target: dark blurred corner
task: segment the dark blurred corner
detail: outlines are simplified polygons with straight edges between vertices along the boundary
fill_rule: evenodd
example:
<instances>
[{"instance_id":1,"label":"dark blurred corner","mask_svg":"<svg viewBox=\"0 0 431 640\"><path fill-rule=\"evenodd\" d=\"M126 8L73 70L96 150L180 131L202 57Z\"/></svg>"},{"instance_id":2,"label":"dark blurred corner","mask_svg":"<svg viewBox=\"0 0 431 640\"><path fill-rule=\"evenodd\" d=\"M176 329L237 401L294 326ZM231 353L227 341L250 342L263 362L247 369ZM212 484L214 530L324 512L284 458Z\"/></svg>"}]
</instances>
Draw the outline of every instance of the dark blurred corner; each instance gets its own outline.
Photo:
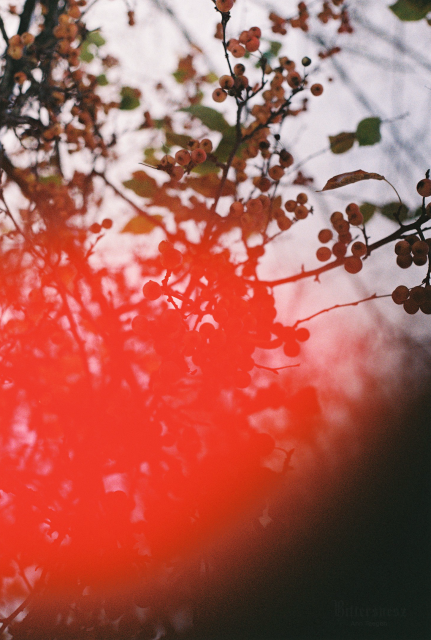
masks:
<instances>
[{"instance_id":1,"label":"dark blurred corner","mask_svg":"<svg viewBox=\"0 0 431 640\"><path fill-rule=\"evenodd\" d=\"M212 639L235 640L244 638L264 640L429 640L431 636L431 480L431 405L429 389L407 409L405 417L387 425L364 452L338 476L343 479L335 482L326 497L305 506L306 515L292 536L288 531L296 517L294 506L282 498L273 511L274 521L257 543L239 539L232 541L231 550L225 550L223 561L228 568L224 576L202 598L194 628L186 638L196 640ZM331 485L331 480L322 475L321 483ZM383 414L379 420L389 420Z\"/></svg>"}]
</instances>

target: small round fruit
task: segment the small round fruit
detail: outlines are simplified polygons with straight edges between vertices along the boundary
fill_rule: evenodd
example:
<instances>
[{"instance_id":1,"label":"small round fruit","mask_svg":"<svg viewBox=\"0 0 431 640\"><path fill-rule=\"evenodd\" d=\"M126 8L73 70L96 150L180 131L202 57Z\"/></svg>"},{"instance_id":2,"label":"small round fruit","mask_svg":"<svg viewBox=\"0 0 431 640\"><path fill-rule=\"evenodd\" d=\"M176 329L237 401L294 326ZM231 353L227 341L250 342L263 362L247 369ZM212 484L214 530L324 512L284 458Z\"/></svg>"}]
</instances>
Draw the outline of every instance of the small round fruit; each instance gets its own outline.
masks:
<instances>
[{"instance_id":1,"label":"small round fruit","mask_svg":"<svg viewBox=\"0 0 431 640\"><path fill-rule=\"evenodd\" d=\"M234 79L229 75L224 75L219 78L219 82L220 86L222 89L227 90L231 89L234 85Z\"/></svg>"},{"instance_id":2,"label":"small round fruit","mask_svg":"<svg viewBox=\"0 0 431 640\"><path fill-rule=\"evenodd\" d=\"M326 243L330 241L333 237L333 233L332 230L328 229L323 229L318 233L318 238L321 243Z\"/></svg>"},{"instance_id":3,"label":"small round fruit","mask_svg":"<svg viewBox=\"0 0 431 640\"><path fill-rule=\"evenodd\" d=\"M169 270L175 269L177 267L182 263L182 256L181 252L174 248L168 250L163 252L161 256L161 262L164 267Z\"/></svg>"},{"instance_id":4,"label":"small round fruit","mask_svg":"<svg viewBox=\"0 0 431 640\"><path fill-rule=\"evenodd\" d=\"M212 152L213 148L213 145L210 139L204 138L200 143L200 148L202 148L207 154Z\"/></svg>"},{"instance_id":5,"label":"small round fruit","mask_svg":"<svg viewBox=\"0 0 431 640\"><path fill-rule=\"evenodd\" d=\"M396 254L399 255L410 255L411 248L410 243L406 240L399 240L395 245L394 249Z\"/></svg>"},{"instance_id":6,"label":"small round fruit","mask_svg":"<svg viewBox=\"0 0 431 640\"><path fill-rule=\"evenodd\" d=\"M295 217L299 220L301 220L307 218L309 211L304 205L300 205L295 208Z\"/></svg>"},{"instance_id":7,"label":"small round fruit","mask_svg":"<svg viewBox=\"0 0 431 640\"><path fill-rule=\"evenodd\" d=\"M198 149L193 150L191 154L191 158L194 163L197 164L202 164L207 159L207 155L205 151L201 148L196 148Z\"/></svg>"},{"instance_id":8,"label":"small round fruit","mask_svg":"<svg viewBox=\"0 0 431 640\"><path fill-rule=\"evenodd\" d=\"M230 207L229 212L232 216L233 217L240 217L244 212L244 205L240 202L236 202L232 203Z\"/></svg>"},{"instance_id":9,"label":"small round fruit","mask_svg":"<svg viewBox=\"0 0 431 640\"><path fill-rule=\"evenodd\" d=\"M234 66L234 74L237 76L242 76L245 72L245 68L244 64L240 63L239 63Z\"/></svg>"},{"instance_id":10,"label":"small round fruit","mask_svg":"<svg viewBox=\"0 0 431 640\"><path fill-rule=\"evenodd\" d=\"M413 257L409 254L407 255L398 255L396 261L398 266L404 269L408 268L412 265L413 261Z\"/></svg>"},{"instance_id":11,"label":"small round fruit","mask_svg":"<svg viewBox=\"0 0 431 640\"><path fill-rule=\"evenodd\" d=\"M392 299L395 303L399 305L404 303L409 297L409 288L403 285L399 285L399 286L395 288L391 295Z\"/></svg>"},{"instance_id":12,"label":"small round fruit","mask_svg":"<svg viewBox=\"0 0 431 640\"><path fill-rule=\"evenodd\" d=\"M216 88L213 92L212 97L215 102L220 103L225 101L227 97L227 93L221 88Z\"/></svg>"},{"instance_id":13,"label":"small round fruit","mask_svg":"<svg viewBox=\"0 0 431 640\"><path fill-rule=\"evenodd\" d=\"M409 298L403 304L404 309L407 313L411 315L416 314L419 310L419 306L414 300Z\"/></svg>"},{"instance_id":14,"label":"small round fruit","mask_svg":"<svg viewBox=\"0 0 431 640\"><path fill-rule=\"evenodd\" d=\"M96 233L94 234L100 233L100 232L102 228L100 224L98 223L94 223L89 227L89 231L92 233Z\"/></svg>"},{"instance_id":15,"label":"small round fruit","mask_svg":"<svg viewBox=\"0 0 431 640\"><path fill-rule=\"evenodd\" d=\"M427 197L431 196L431 179L427 179L420 180L417 185L416 187L417 191L421 196L426 198Z\"/></svg>"},{"instance_id":16,"label":"small round fruit","mask_svg":"<svg viewBox=\"0 0 431 640\"><path fill-rule=\"evenodd\" d=\"M234 0L216 0L216 6L219 11L223 13L225 13L229 12L232 8L234 4Z\"/></svg>"},{"instance_id":17,"label":"small round fruit","mask_svg":"<svg viewBox=\"0 0 431 640\"><path fill-rule=\"evenodd\" d=\"M249 34L254 37L259 38L261 37L261 30L259 27L255 26L249 29Z\"/></svg>"},{"instance_id":18,"label":"small round fruit","mask_svg":"<svg viewBox=\"0 0 431 640\"><path fill-rule=\"evenodd\" d=\"M333 245L332 250L332 252L336 258L340 258L344 257L347 251L347 248L345 244L341 242L337 242Z\"/></svg>"},{"instance_id":19,"label":"small round fruit","mask_svg":"<svg viewBox=\"0 0 431 640\"><path fill-rule=\"evenodd\" d=\"M428 256L430 249L429 244L425 241L419 240L412 245L411 249L415 257L418 256Z\"/></svg>"},{"instance_id":20,"label":"small round fruit","mask_svg":"<svg viewBox=\"0 0 431 640\"><path fill-rule=\"evenodd\" d=\"M301 327L295 331L295 335L296 339L300 342L304 342L308 340L310 336L310 333L308 329L304 327Z\"/></svg>"},{"instance_id":21,"label":"small round fruit","mask_svg":"<svg viewBox=\"0 0 431 640\"><path fill-rule=\"evenodd\" d=\"M317 84L313 84L310 88L312 95L317 96L318 96L322 95L323 91L323 87L321 84L315 83Z\"/></svg>"},{"instance_id":22,"label":"small round fruit","mask_svg":"<svg viewBox=\"0 0 431 640\"><path fill-rule=\"evenodd\" d=\"M180 166L184 166L188 165L191 159L191 155L190 154L187 150L183 149L181 149L175 154L175 158L177 162Z\"/></svg>"},{"instance_id":23,"label":"small round fruit","mask_svg":"<svg viewBox=\"0 0 431 640\"><path fill-rule=\"evenodd\" d=\"M364 243L360 241L357 241L352 244L351 249L353 255L356 256L361 257L367 254L367 248L365 244L366 243Z\"/></svg>"},{"instance_id":24,"label":"small round fruit","mask_svg":"<svg viewBox=\"0 0 431 640\"><path fill-rule=\"evenodd\" d=\"M347 272L351 274L355 274L362 270L363 264L360 258L356 256L351 256L347 258L346 259L344 263L344 267Z\"/></svg>"},{"instance_id":25,"label":"small round fruit","mask_svg":"<svg viewBox=\"0 0 431 640\"><path fill-rule=\"evenodd\" d=\"M320 247L316 252L316 256L319 261L324 262L328 261L331 258L332 254L331 249L328 247Z\"/></svg>"},{"instance_id":26,"label":"small round fruit","mask_svg":"<svg viewBox=\"0 0 431 640\"><path fill-rule=\"evenodd\" d=\"M418 266L422 266L426 264L428 260L428 258L427 256L417 255L415 256L413 256L413 263Z\"/></svg>"},{"instance_id":27,"label":"small round fruit","mask_svg":"<svg viewBox=\"0 0 431 640\"><path fill-rule=\"evenodd\" d=\"M301 62L304 67L306 67L310 66L312 62L310 58L308 57L303 57Z\"/></svg>"},{"instance_id":28,"label":"small round fruit","mask_svg":"<svg viewBox=\"0 0 431 640\"><path fill-rule=\"evenodd\" d=\"M161 297L162 293L162 288L159 283L152 280L149 280L143 287L143 293L145 298L149 300L156 300Z\"/></svg>"},{"instance_id":29,"label":"small round fruit","mask_svg":"<svg viewBox=\"0 0 431 640\"><path fill-rule=\"evenodd\" d=\"M260 46L260 41L257 37L253 37L249 40L248 40L245 46L248 52L254 52L258 50Z\"/></svg>"},{"instance_id":30,"label":"small round fruit","mask_svg":"<svg viewBox=\"0 0 431 640\"><path fill-rule=\"evenodd\" d=\"M338 211L336 211L331 214L330 220L333 225L338 223L339 222L344 220L344 216L342 212Z\"/></svg>"},{"instance_id":31,"label":"small round fruit","mask_svg":"<svg viewBox=\"0 0 431 640\"><path fill-rule=\"evenodd\" d=\"M109 218L105 218L104 220L103 218L101 225L104 229L108 229L112 228L113 224L113 221Z\"/></svg>"},{"instance_id":32,"label":"small round fruit","mask_svg":"<svg viewBox=\"0 0 431 640\"><path fill-rule=\"evenodd\" d=\"M284 169L279 165L275 165L269 169L268 174L273 180L278 181L284 176Z\"/></svg>"},{"instance_id":33,"label":"small round fruit","mask_svg":"<svg viewBox=\"0 0 431 640\"><path fill-rule=\"evenodd\" d=\"M421 286L416 286L411 289L410 294L410 298L415 301L418 305L421 305L427 298L426 291L425 293L425 288Z\"/></svg>"},{"instance_id":34,"label":"small round fruit","mask_svg":"<svg viewBox=\"0 0 431 640\"><path fill-rule=\"evenodd\" d=\"M300 351L300 345L295 339L291 339L286 342L283 346L283 350L284 354L288 357L296 357L299 355Z\"/></svg>"},{"instance_id":35,"label":"small round fruit","mask_svg":"<svg viewBox=\"0 0 431 640\"><path fill-rule=\"evenodd\" d=\"M301 192L301 193L298 194L296 200L298 204L303 205L307 203L308 201L308 197L306 193Z\"/></svg>"},{"instance_id":36,"label":"small round fruit","mask_svg":"<svg viewBox=\"0 0 431 640\"><path fill-rule=\"evenodd\" d=\"M294 212L296 208L297 204L298 203L294 200L288 200L285 204L285 209L289 212Z\"/></svg>"}]
</instances>

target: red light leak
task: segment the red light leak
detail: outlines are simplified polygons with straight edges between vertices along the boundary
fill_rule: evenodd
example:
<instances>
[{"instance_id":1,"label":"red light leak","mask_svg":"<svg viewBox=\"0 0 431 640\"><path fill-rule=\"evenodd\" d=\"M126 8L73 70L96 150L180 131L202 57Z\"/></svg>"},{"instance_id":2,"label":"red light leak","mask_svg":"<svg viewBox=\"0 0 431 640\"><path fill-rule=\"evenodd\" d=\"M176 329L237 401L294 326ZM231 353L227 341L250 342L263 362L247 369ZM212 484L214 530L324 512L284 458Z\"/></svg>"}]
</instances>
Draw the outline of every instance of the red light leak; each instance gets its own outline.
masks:
<instances>
[{"instance_id":1,"label":"red light leak","mask_svg":"<svg viewBox=\"0 0 431 640\"><path fill-rule=\"evenodd\" d=\"M2 612L4 617L28 597L34 601L47 629L60 616L66 627L86 616L91 607L113 622L136 605L158 614L166 608L186 625L188 608L199 595L202 581L212 570L214 549L222 561L215 579L225 591L230 559L235 553L235 567L245 565L251 550L273 526L284 500L288 512L282 516L294 551L296 538L310 525L314 505L331 499L331 492L350 472L342 460L351 460L353 450L367 450L370 433L356 423L355 411L362 401L350 403L350 414L338 428L321 407L348 406L333 359L331 387L324 362L316 366L275 372L264 369L248 374L268 346L275 348L266 364L302 354L307 364L308 332L295 334L291 328L275 327L275 339L264 333L252 342L249 337L259 324L274 322L273 299L263 290L246 302L214 305L213 322L203 322L199 331L187 330L177 311L145 301L124 335L114 315L102 311L96 322L87 319L87 348L93 360L86 370L81 344L61 321L40 322L32 332L30 321L50 302L34 289L28 299L29 313L23 318L11 318L4 327L12 348L2 390L2 435L0 485ZM362 414L360 424L374 418L382 406L373 376L351 376L370 400L370 388L374 388L373 402L368 401L369 415ZM343 367L355 367L365 350L362 343L360 353L342 354ZM136 365L141 366L142 385L132 374ZM284 356L278 346L277 332L283 332ZM340 333L333 322L334 346Z\"/></svg>"}]
</instances>

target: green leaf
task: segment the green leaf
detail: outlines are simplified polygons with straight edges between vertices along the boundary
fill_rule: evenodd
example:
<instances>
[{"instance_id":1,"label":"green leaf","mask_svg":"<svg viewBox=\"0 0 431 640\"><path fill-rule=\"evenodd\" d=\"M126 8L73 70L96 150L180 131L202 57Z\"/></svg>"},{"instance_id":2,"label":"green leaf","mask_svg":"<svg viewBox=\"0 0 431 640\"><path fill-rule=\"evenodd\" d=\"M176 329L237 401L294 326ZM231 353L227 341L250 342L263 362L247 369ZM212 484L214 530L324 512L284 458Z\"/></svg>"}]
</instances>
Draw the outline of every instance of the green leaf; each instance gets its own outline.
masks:
<instances>
[{"instance_id":1,"label":"green leaf","mask_svg":"<svg viewBox=\"0 0 431 640\"><path fill-rule=\"evenodd\" d=\"M181 111L189 113L200 120L205 126L211 130L223 133L230 128L230 126L221 113L212 108L202 105L190 105L192 106L179 110Z\"/></svg>"},{"instance_id":2,"label":"green leaf","mask_svg":"<svg viewBox=\"0 0 431 640\"><path fill-rule=\"evenodd\" d=\"M96 79L97 83L101 86L105 86L109 84L109 82L105 74L102 74L96 77Z\"/></svg>"},{"instance_id":3,"label":"green leaf","mask_svg":"<svg viewBox=\"0 0 431 640\"><path fill-rule=\"evenodd\" d=\"M329 136L330 148L333 154L341 154L346 152L353 147L356 137L355 133L351 132L343 132L334 136Z\"/></svg>"},{"instance_id":4,"label":"green leaf","mask_svg":"<svg viewBox=\"0 0 431 640\"><path fill-rule=\"evenodd\" d=\"M187 72L184 70L179 69L179 70L176 71L172 73L172 75L177 82L181 84L185 82L188 76Z\"/></svg>"},{"instance_id":5,"label":"green leaf","mask_svg":"<svg viewBox=\"0 0 431 640\"><path fill-rule=\"evenodd\" d=\"M403 204L402 206L398 201L394 201L380 207L379 206L379 210L382 215L396 222L396 218L393 216L400 210L399 217L401 221L406 219L408 216L408 208Z\"/></svg>"},{"instance_id":6,"label":"green leaf","mask_svg":"<svg viewBox=\"0 0 431 640\"><path fill-rule=\"evenodd\" d=\"M170 146L179 146L186 149L188 143L192 138L188 135L177 134L177 133L170 131L166 131L166 144Z\"/></svg>"},{"instance_id":7,"label":"green leaf","mask_svg":"<svg viewBox=\"0 0 431 640\"><path fill-rule=\"evenodd\" d=\"M403 21L417 21L426 17L431 10L431 0L399 0L389 7L398 18Z\"/></svg>"},{"instance_id":8,"label":"green leaf","mask_svg":"<svg viewBox=\"0 0 431 640\"><path fill-rule=\"evenodd\" d=\"M157 223L152 221L151 219L145 216L139 215L132 218L125 226L120 233L144 234L149 234L157 225ZM163 217L159 215L152 216L154 219L160 221Z\"/></svg>"},{"instance_id":9,"label":"green leaf","mask_svg":"<svg viewBox=\"0 0 431 640\"><path fill-rule=\"evenodd\" d=\"M127 86L123 86L120 93L121 97L121 100L119 108L122 110L133 110L140 106L140 102L139 98L137 94L137 90L131 87Z\"/></svg>"},{"instance_id":10,"label":"green leaf","mask_svg":"<svg viewBox=\"0 0 431 640\"><path fill-rule=\"evenodd\" d=\"M364 219L364 223L368 222L371 219L375 212L377 208L377 206L373 204L366 202L359 207Z\"/></svg>"},{"instance_id":11,"label":"green leaf","mask_svg":"<svg viewBox=\"0 0 431 640\"><path fill-rule=\"evenodd\" d=\"M91 62L94 58L94 56L88 48L90 44L86 41L84 41L81 46L81 51L79 56L82 61L87 62Z\"/></svg>"},{"instance_id":12,"label":"green leaf","mask_svg":"<svg viewBox=\"0 0 431 640\"><path fill-rule=\"evenodd\" d=\"M129 180L123 182L124 187L130 189L139 196L148 198L154 196L158 189L159 188L157 183L154 179L147 175L145 171L140 170L133 173L133 178Z\"/></svg>"},{"instance_id":13,"label":"green leaf","mask_svg":"<svg viewBox=\"0 0 431 640\"><path fill-rule=\"evenodd\" d=\"M366 146L373 145L377 143L381 140L380 127L381 122L380 118L376 117L372 117L361 120L357 127L356 133L356 137L358 141L360 146Z\"/></svg>"},{"instance_id":14,"label":"green leaf","mask_svg":"<svg viewBox=\"0 0 431 640\"><path fill-rule=\"evenodd\" d=\"M85 41L89 43L93 44L97 47L103 46L106 42L106 40L101 36L100 31L96 30L87 34L86 40Z\"/></svg>"}]
</instances>

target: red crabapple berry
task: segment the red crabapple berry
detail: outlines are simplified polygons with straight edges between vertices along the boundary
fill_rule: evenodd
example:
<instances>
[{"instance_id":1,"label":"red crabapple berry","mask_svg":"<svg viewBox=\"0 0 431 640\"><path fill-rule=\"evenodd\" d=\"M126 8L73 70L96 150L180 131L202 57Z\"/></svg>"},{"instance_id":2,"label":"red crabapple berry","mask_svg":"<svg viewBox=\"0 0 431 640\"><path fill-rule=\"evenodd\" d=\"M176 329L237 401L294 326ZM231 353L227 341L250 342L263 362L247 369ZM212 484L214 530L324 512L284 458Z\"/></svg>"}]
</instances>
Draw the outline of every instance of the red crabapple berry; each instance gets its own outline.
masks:
<instances>
[{"instance_id":1,"label":"red crabapple berry","mask_svg":"<svg viewBox=\"0 0 431 640\"><path fill-rule=\"evenodd\" d=\"M244 56L246 51L244 46L240 44L236 44L231 47L230 50L234 58L239 58Z\"/></svg>"},{"instance_id":2,"label":"red crabapple berry","mask_svg":"<svg viewBox=\"0 0 431 640\"><path fill-rule=\"evenodd\" d=\"M367 248L365 244L366 243L364 243L360 241L355 241L351 247L352 252L353 256L361 257L367 254Z\"/></svg>"},{"instance_id":3,"label":"red crabapple berry","mask_svg":"<svg viewBox=\"0 0 431 640\"><path fill-rule=\"evenodd\" d=\"M286 210L291 213L295 211L297 204L298 203L294 200L288 200L284 205Z\"/></svg>"},{"instance_id":4,"label":"red crabapple berry","mask_svg":"<svg viewBox=\"0 0 431 640\"><path fill-rule=\"evenodd\" d=\"M427 197L431 196L431 179L427 179L420 180L417 185L416 187L417 191L421 196L426 198Z\"/></svg>"},{"instance_id":5,"label":"red crabapple berry","mask_svg":"<svg viewBox=\"0 0 431 640\"><path fill-rule=\"evenodd\" d=\"M96 233L94 234L100 233L100 232L102 228L100 224L98 223L94 223L89 227L89 231L92 233Z\"/></svg>"},{"instance_id":6,"label":"red crabapple berry","mask_svg":"<svg viewBox=\"0 0 431 640\"><path fill-rule=\"evenodd\" d=\"M321 243L326 243L330 241L333 237L333 233L332 230L328 229L323 229L318 233L318 238Z\"/></svg>"},{"instance_id":7,"label":"red crabapple berry","mask_svg":"<svg viewBox=\"0 0 431 640\"><path fill-rule=\"evenodd\" d=\"M419 240L412 245L411 249L414 257L420 257L418 256L426 257L428 256L430 249L429 244L425 241Z\"/></svg>"},{"instance_id":8,"label":"red crabapple berry","mask_svg":"<svg viewBox=\"0 0 431 640\"><path fill-rule=\"evenodd\" d=\"M288 357L296 357L299 355L300 351L300 347L299 343L294 339L296 338L292 338L285 342L283 346L283 350L284 354Z\"/></svg>"},{"instance_id":9,"label":"red crabapple berry","mask_svg":"<svg viewBox=\"0 0 431 640\"><path fill-rule=\"evenodd\" d=\"M229 75L224 75L219 78L219 84L222 89L227 90L231 89L234 85L234 79Z\"/></svg>"},{"instance_id":10,"label":"red crabapple berry","mask_svg":"<svg viewBox=\"0 0 431 640\"><path fill-rule=\"evenodd\" d=\"M403 304L404 309L407 313L411 315L416 314L419 310L419 304L417 304L414 300L409 298Z\"/></svg>"},{"instance_id":11,"label":"red crabapple berry","mask_svg":"<svg viewBox=\"0 0 431 640\"><path fill-rule=\"evenodd\" d=\"M207 155L205 151L201 148L196 148L198 149L193 150L191 154L191 158L194 163L197 164L202 164L207 159Z\"/></svg>"},{"instance_id":12,"label":"red crabapple berry","mask_svg":"<svg viewBox=\"0 0 431 640\"><path fill-rule=\"evenodd\" d=\"M301 193L298 194L296 200L298 204L303 205L307 203L308 201L308 197L306 193L301 192Z\"/></svg>"},{"instance_id":13,"label":"red crabapple berry","mask_svg":"<svg viewBox=\"0 0 431 640\"><path fill-rule=\"evenodd\" d=\"M229 12L232 8L234 5L234 0L216 0L216 7L220 12L225 13Z\"/></svg>"},{"instance_id":14,"label":"red crabapple berry","mask_svg":"<svg viewBox=\"0 0 431 640\"><path fill-rule=\"evenodd\" d=\"M278 181L284 176L284 169L279 165L275 165L269 169L268 174L273 180Z\"/></svg>"},{"instance_id":15,"label":"red crabapple berry","mask_svg":"<svg viewBox=\"0 0 431 640\"><path fill-rule=\"evenodd\" d=\"M391 295L392 299L395 303L396 304L400 305L404 303L409 297L409 290L406 286L403 285L397 286Z\"/></svg>"},{"instance_id":16,"label":"red crabapple berry","mask_svg":"<svg viewBox=\"0 0 431 640\"><path fill-rule=\"evenodd\" d=\"M161 297L162 293L162 287L156 282L150 279L143 287L143 293L145 298L149 300L156 300Z\"/></svg>"},{"instance_id":17,"label":"red crabapple berry","mask_svg":"<svg viewBox=\"0 0 431 640\"><path fill-rule=\"evenodd\" d=\"M179 166L175 166L170 170L169 174L172 180L181 180L181 179L184 175L184 171L183 167Z\"/></svg>"},{"instance_id":18,"label":"red crabapple berry","mask_svg":"<svg viewBox=\"0 0 431 640\"><path fill-rule=\"evenodd\" d=\"M310 333L308 329L304 327L301 327L295 331L295 338L300 342L304 342L308 340L310 336Z\"/></svg>"},{"instance_id":19,"label":"red crabapple berry","mask_svg":"<svg viewBox=\"0 0 431 640\"><path fill-rule=\"evenodd\" d=\"M101 225L104 229L108 229L112 228L113 224L113 222L111 219L107 218L103 219Z\"/></svg>"},{"instance_id":20,"label":"red crabapple berry","mask_svg":"<svg viewBox=\"0 0 431 640\"><path fill-rule=\"evenodd\" d=\"M242 77L245 72L245 66L241 63L239 63L234 66L234 73L235 75L240 77L241 75Z\"/></svg>"},{"instance_id":21,"label":"red crabapple berry","mask_svg":"<svg viewBox=\"0 0 431 640\"><path fill-rule=\"evenodd\" d=\"M227 97L227 93L221 88L218 88L213 91L212 97L214 101L220 103L225 101Z\"/></svg>"},{"instance_id":22,"label":"red crabapple berry","mask_svg":"<svg viewBox=\"0 0 431 640\"><path fill-rule=\"evenodd\" d=\"M322 95L323 91L323 87L321 84L315 83L317 84L313 84L310 88L310 90L313 96L318 96Z\"/></svg>"},{"instance_id":23,"label":"red crabapple berry","mask_svg":"<svg viewBox=\"0 0 431 640\"><path fill-rule=\"evenodd\" d=\"M200 143L200 148L202 148L207 154L212 152L213 148L213 145L210 139L204 138Z\"/></svg>"},{"instance_id":24,"label":"red crabapple berry","mask_svg":"<svg viewBox=\"0 0 431 640\"><path fill-rule=\"evenodd\" d=\"M362 270L363 264L360 258L356 256L351 256L347 258L346 259L344 263L344 267L347 272L351 274L355 274Z\"/></svg>"},{"instance_id":25,"label":"red crabapple berry","mask_svg":"<svg viewBox=\"0 0 431 640\"><path fill-rule=\"evenodd\" d=\"M332 248L332 252L333 254L336 258L340 258L344 257L347 251L346 245L344 243L340 242L336 242L333 246Z\"/></svg>"},{"instance_id":26,"label":"red crabapple berry","mask_svg":"<svg viewBox=\"0 0 431 640\"><path fill-rule=\"evenodd\" d=\"M413 257L409 254L407 255L398 255L396 261L398 266L404 269L408 268L412 265L413 261Z\"/></svg>"},{"instance_id":27,"label":"red crabapple berry","mask_svg":"<svg viewBox=\"0 0 431 640\"><path fill-rule=\"evenodd\" d=\"M185 166L189 164L191 159L191 155L190 154L187 150L183 149L181 150L180 150L175 154L175 158L178 164L182 166Z\"/></svg>"},{"instance_id":28,"label":"red crabapple berry","mask_svg":"<svg viewBox=\"0 0 431 640\"><path fill-rule=\"evenodd\" d=\"M399 255L410 255L411 248L410 243L406 240L399 240L395 245L394 249L396 254Z\"/></svg>"},{"instance_id":29,"label":"red crabapple berry","mask_svg":"<svg viewBox=\"0 0 431 640\"><path fill-rule=\"evenodd\" d=\"M254 37L252 37L245 45L246 49L250 52L254 52L258 50L260 45L260 42L258 38Z\"/></svg>"},{"instance_id":30,"label":"red crabapple berry","mask_svg":"<svg viewBox=\"0 0 431 640\"><path fill-rule=\"evenodd\" d=\"M324 262L328 261L331 258L332 254L331 250L327 247L320 247L316 252L316 256L319 261Z\"/></svg>"},{"instance_id":31,"label":"red crabapple berry","mask_svg":"<svg viewBox=\"0 0 431 640\"><path fill-rule=\"evenodd\" d=\"M300 205L295 208L295 215L296 219L301 220L307 218L309 211L304 205Z\"/></svg>"},{"instance_id":32,"label":"red crabapple berry","mask_svg":"<svg viewBox=\"0 0 431 640\"><path fill-rule=\"evenodd\" d=\"M254 37L259 38L261 37L261 30L259 27L255 26L249 29L249 34Z\"/></svg>"}]
</instances>

